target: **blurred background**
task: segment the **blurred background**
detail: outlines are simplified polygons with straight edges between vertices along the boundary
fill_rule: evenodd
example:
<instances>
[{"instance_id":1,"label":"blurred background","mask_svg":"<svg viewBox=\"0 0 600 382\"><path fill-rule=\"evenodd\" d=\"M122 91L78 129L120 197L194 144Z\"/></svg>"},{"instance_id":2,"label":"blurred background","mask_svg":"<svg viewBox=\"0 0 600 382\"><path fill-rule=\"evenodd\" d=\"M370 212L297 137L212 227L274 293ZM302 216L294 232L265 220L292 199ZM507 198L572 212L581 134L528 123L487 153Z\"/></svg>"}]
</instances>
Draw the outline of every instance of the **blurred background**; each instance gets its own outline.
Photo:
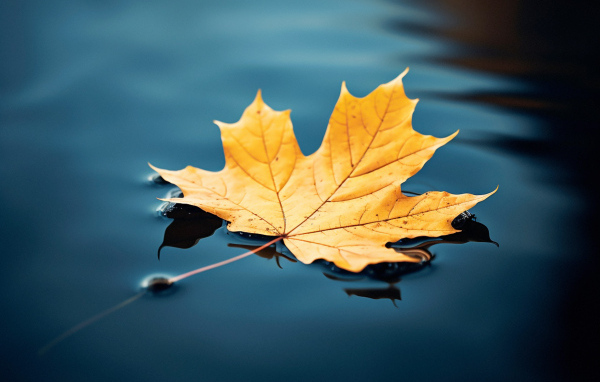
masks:
<instances>
[{"instance_id":1,"label":"blurred background","mask_svg":"<svg viewBox=\"0 0 600 382\"><path fill-rule=\"evenodd\" d=\"M5 1L0 4L0 233L3 277L0 352L0 375L5 381L56 380L194 380L221 381L420 380L549 381L597 379L599 269L596 243L595 138L599 97L597 11L585 2L440 0L414 1L357 0L245 1L56 1ZM412 124L417 131L441 137L460 129L460 135L441 149L406 186L405 190L486 193L500 185L498 193L472 210L501 247L488 243L442 244L432 247L435 258L429 267L404 276L392 286L370 277L352 281L326 278L327 264L306 265L256 256L182 281L173 293L158 296L146 295L68 338L40 356L38 350L66 330L139 292L143 280L153 274L175 275L240 254L245 241L222 228L190 249L164 248L158 261L157 251L170 220L157 213L162 198L174 187L155 183L147 163L171 170L190 165L219 171L224 163L218 128L210 121L235 122L260 88L266 102L276 110L292 109L293 126L305 155L318 149L343 80L352 94L362 96L411 67L404 81L407 96L420 99ZM378 290L394 287L402 300L377 299L347 290Z\"/></svg>"}]
</instances>

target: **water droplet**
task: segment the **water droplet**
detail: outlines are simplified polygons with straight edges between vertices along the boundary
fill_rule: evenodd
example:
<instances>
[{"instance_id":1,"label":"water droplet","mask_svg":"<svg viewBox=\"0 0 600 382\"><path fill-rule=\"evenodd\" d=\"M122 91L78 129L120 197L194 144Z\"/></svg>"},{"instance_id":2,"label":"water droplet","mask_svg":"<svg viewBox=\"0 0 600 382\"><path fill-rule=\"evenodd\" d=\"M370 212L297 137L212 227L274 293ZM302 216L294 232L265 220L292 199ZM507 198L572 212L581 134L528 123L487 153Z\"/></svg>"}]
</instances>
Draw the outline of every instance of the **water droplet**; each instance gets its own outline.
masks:
<instances>
[{"instance_id":1,"label":"water droplet","mask_svg":"<svg viewBox=\"0 0 600 382\"><path fill-rule=\"evenodd\" d=\"M162 275L151 275L144 279L141 284L142 288L144 288L149 292L153 294L162 294L168 291L173 291L175 284L172 282L170 277Z\"/></svg>"}]
</instances>

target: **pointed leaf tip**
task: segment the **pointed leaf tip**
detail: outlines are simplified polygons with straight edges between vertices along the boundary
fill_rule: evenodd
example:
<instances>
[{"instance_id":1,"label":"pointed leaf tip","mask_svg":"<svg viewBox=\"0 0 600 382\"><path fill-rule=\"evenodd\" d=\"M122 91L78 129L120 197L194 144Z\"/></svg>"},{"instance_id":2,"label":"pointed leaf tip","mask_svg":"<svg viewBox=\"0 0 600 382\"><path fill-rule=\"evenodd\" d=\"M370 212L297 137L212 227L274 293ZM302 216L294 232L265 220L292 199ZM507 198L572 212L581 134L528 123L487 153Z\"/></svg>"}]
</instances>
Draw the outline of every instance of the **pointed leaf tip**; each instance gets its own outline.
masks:
<instances>
[{"instance_id":1,"label":"pointed leaf tip","mask_svg":"<svg viewBox=\"0 0 600 382\"><path fill-rule=\"evenodd\" d=\"M346 81L343 81L341 86L341 90L340 95L342 95L346 93L350 93L349 92L347 88Z\"/></svg>"},{"instance_id":2,"label":"pointed leaf tip","mask_svg":"<svg viewBox=\"0 0 600 382\"><path fill-rule=\"evenodd\" d=\"M148 163L149 167L153 169L155 171L159 173L161 173L159 172L163 170L159 168L158 168L150 163L149 161Z\"/></svg>"},{"instance_id":3,"label":"pointed leaf tip","mask_svg":"<svg viewBox=\"0 0 600 382\"><path fill-rule=\"evenodd\" d=\"M262 97L262 93L261 89L258 89L255 99L255 102L260 105L264 104L263 98Z\"/></svg>"},{"instance_id":4,"label":"pointed leaf tip","mask_svg":"<svg viewBox=\"0 0 600 382\"><path fill-rule=\"evenodd\" d=\"M449 141L456 137L459 133L460 131L458 128L454 133L450 134L447 138L446 136L447 141Z\"/></svg>"},{"instance_id":5,"label":"pointed leaf tip","mask_svg":"<svg viewBox=\"0 0 600 382\"><path fill-rule=\"evenodd\" d=\"M403 72L387 84L398 84L402 85L402 80L408 72L409 70L408 66ZM418 102L418 99L417 100Z\"/></svg>"}]
</instances>

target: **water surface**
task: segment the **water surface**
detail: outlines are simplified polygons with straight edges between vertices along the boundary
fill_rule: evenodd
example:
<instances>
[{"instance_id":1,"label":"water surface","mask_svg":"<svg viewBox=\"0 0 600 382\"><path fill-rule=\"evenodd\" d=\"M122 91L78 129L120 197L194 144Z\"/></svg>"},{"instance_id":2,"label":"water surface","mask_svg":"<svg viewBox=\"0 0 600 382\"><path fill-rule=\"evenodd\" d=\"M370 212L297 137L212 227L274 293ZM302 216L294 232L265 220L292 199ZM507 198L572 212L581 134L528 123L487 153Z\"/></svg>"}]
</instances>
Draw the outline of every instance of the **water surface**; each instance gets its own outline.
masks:
<instances>
[{"instance_id":1,"label":"water surface","mask_svg":"<svg viewBox=\"0 0 600 382\"><path fill-rule=\"evenodd\" d=\"M583 228L591 202L589 180L579 169L593 152L585 134L597 121L589 107L599 83L591 72L586 47L576 37L592 38L585 28L588 17L553 7L537 20L535 2L508 2L499 8L490 2L328 1L258 2L218 1L168 3L29 2L1 6L0 152L3 295L1 374L8 380L204 380L208 381L405 380L561 380L574 373L588 375L598 336L590 308L599 295L590 273L598 268ZM354 95L363 96L408 68L404 83L408 97L420 99L413 121L416 131L442 137L460 129L460 135L439 151L407 185L411 190L486 193L500 185L498 193L472 210L501 247L489 243L443 244L431 247L436 257L429 268L405 275L397 285L401 301L349 295L345 289L388 288L388 284L377 280L339 281L324 276L321 264L309 265L254 256L181 282L175 292L162 296L147 295L59 343L42 357L37 351L61 332L138 293L142 280L153 274L175 275L237 255L245 250L229 243L245 243L222 228L190 249L164 248L159 262L156 255L170 220L157 216L160 201L173 187L153 184L147 161L162 168L179 169L189 164L219 171L224 163L218 129L211 121L235 122L260 88L266 102L276 110L292 109L293 126L305 155L318 148L343 80ZM579 26L555 37L557 17Z\"/></svg>"}]
</instances>

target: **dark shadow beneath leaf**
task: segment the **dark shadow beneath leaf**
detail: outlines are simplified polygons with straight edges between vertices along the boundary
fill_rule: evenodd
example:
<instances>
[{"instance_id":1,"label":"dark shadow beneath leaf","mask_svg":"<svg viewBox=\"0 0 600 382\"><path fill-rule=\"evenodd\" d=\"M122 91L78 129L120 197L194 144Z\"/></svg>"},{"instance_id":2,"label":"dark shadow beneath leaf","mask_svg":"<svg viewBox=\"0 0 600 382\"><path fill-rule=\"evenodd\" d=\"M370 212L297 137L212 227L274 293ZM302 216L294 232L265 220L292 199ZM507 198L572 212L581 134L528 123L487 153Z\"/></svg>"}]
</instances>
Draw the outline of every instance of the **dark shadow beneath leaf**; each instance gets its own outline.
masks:
<instances>
[{"instance_id":1,"label":"dark shadow beneath leaf","mask_svg":"<svg viewBox=\"0 0 600 382\"><path fill-rule=\"evenodd\" d=\"M415 258L418 262L387 262L368 265L363 271L356 273L342 269L330 262L323 260L317 260L313 264L320 267L326 277L333 280L345 282L363 280L371 280L382 281L389 284L387 288L345 288L344 290L348 295L374 299L390 299L396 307L396 300L401 300L400 289L393 284L400 282L402 276L419 271L428 266L435 257L430 251L430 247L437 244L463 244L469 242L486 242L499 245L490 239L489 230L484 224L476 221L474 216L467 211L456 218L455 226L460 225L460 232L435 238L427 237L420 237L412 239L404 239L394 243L388 243L387 246L404 254ZM169 203L161 209L161 215L175 220L166 228L164 238L159 250L159 257L162 247L173 247L183 249L191 248L202 239L212 235L219 228L223 226L223 220L196 207L182 204ZM282 257L291 262L298 262L283 245L273 245L263 249L255 254L266 259L275 259L277 266L282 269L280 261ZM230 233L239 239L250 242L242 244L230 243L227 246L249 250L253 250L273 239L273 237L243 233Z\"/></svg>"},{"instance_id":2,"label":"dark shadow beneath leaf","mask_svg":"<svg viewBox=\"0 0 600 382\"><path fill-rule=\"evenodd\" d=\"M159 260L162 248L167 247L186 249L190 248L197 244L199 240L213 235L216 230L222 226L223 220L196 207L187 205L170 203L162 212L163 216L174 219L172 223L166 228L163 241L158 250L158 256Z\"/></svg>"},{"instance_id":3,"label":"dark shadow beneath leaf","mask_svg":"<svg viewBox=\"0 0 600 382\"><path fill-rule=\"evenodd\" d=\"M270 246L259 251L255 253L257 255L261 257L269 260L275 258L276 263L279 268L282 269L280 262L280 258L284 258L291 262L296 262L298 261L281 253L277 252L276 246ZM252 250L258 247L254 245L234 244L228 244L229 247L240 248L248 250Z\"/></svg>"},{"instance_id":4,"label":"dark shadow beneath leaf","mask_svg":"<svg viewBox=\"0 0 600 382\"><path fill-rule=\"evenodd\" d=\"M477 242L492 243L499 247L498 243L490 239L489 229L482 223L472 220L467 220L462 224L460 232L434 238L430 237L419 237L411 239L403 239L395 243L388 243L387 247L390 247L401 250L405 250L409 248L414 249L426 249L436 244L463 244L469 242Z\"/></svg>"},{"instance_id":5,"label":"dark shadow beneath leaf","mask_svg":"<svg viewBox=\"0 0 600 382\"><path fill-rule=\"evenodd\" d=\"M371 299L390 299L397 308L396 300L401 300L401 292L397 287L391 284L386 288L345 288L344 290L348 296L356 296L363 297Z\"/></svg>"}]
</instances>

